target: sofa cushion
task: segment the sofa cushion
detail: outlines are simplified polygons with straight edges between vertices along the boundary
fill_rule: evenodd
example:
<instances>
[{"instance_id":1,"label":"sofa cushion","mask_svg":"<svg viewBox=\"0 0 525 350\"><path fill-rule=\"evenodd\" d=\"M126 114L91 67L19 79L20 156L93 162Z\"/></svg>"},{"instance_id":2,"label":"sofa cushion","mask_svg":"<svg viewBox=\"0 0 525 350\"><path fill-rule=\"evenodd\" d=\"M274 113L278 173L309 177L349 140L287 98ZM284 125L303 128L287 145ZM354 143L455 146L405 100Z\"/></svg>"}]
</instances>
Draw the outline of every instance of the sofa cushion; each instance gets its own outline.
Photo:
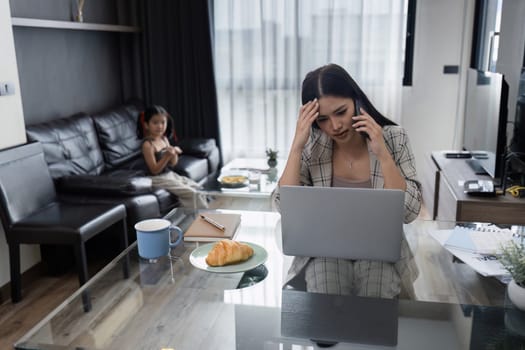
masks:
<instances>
[{"instance_id":1,"label":"sofa cushion","mask_svg":"<svg viewBox=\"0 0 525 350\"><path fill-rule=\"evenodd\" d=\"M207 159L203 158L197 158L193 156L182 154L179 158L179 160L173 170L180 175L188 177L198 183L204 178L206 178L208 174L208 163Z\"/></svg>"},{"instance_id":2,"label":"sofa cushion","mask_svg":"<svg viewBox=\"0 0 525 350\"><path fill-rule=\"evenodd\" d=\"M175 208L180 206L181 204L178 197L164 189L156 188L153 193L158 201L159 208L161 213L166 214L171 210Z\"/></svg>"},{"instance_id":3,"label":"sofa cushion","mask_svg":"<svg viewBox=\"0 0 525 350\"><path fill-rule=\"evenodd\" d=\"M195 138L193 139L184 139L177 143L177 144L183 151L186 154L192 155L199 158L205 158L209 156L214 150L217 150L217 148L215 140L210 138Z\"/></svg>"},{"instance_id":4,"label":"sofa cushion","mask_svg":"<svg viewBox=\"0 0 525 350\"><path fill-rule=\"evenodd\" d=\"M219 150L220 149L216 148L207 156L208 162L208 171L210 175L215 175L219 172L220 156Z\"/></svg>"},{"instance_id":5,"label":"sofa cushion","mask_svg":"<svg viewBox=\"0 0 525 350\"><path fill-rule=\"evenodd\" d=\"M127 172L133 171L138 176L146 176L150 173L144 159L142 153L139 154L132 158L120 164L118 168L108 169L106 171L116 175L114 176L119 176L119 170L123 170Z\"/></svg>"},{"instance_id":6,"label":"sofa cushion","mask_svg":"<svg viewBox=\"0 0 525 350\"><path fill-rule=\"evenodd\" d=\"M43 146L46 163L47 163L52 177L56 179L66 175L99 175L104 169L104 162L101 150L99 146L94 125L89 115L82 113L68 118L59 119L44 123L26 126L26 131L27 137L29 142L39 141Z\"/></svg>"},{"instance_id":7,"label":"sofa cushion","mask_svg":"<svg viewBox=\"0 0 525 350\"><path fill-rule=\"evenodd\" d=\"M84 194L113 196L116 195L135 195L148 193L152 193L152 180L148 177L122 176L116 176L100 175L96 176L86 175L78 175L74 176L65 176L60 178L57 182L57 187L60 192L64 192Z\"/></svg>"},{"instance_id":8,"label":"sofa cushion","mask_svg":"<svg viewBox=\"0 0 525 350\"><path fill-rule=\"evenodd\" d=\"M141 140L137 138L136 129L137 121L140 110L138 106L134 104L127 104L93 115L94 124L98 134L98 139L107 168L114 168L137 156L141 151Z\"/></svg>"}]
</instances>

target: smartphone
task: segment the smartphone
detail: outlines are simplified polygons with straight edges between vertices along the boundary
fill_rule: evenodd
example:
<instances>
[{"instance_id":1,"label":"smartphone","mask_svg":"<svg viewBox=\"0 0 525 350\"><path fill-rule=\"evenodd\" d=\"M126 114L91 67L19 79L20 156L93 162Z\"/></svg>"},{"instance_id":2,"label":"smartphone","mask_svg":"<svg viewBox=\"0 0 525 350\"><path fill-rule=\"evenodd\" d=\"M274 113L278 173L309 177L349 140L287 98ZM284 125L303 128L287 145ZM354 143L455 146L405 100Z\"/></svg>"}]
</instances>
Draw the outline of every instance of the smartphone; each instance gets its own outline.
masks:
<instances>
[{"instance_id":1,"label":"smartphone","mask_svg":"<svg viewBox=\"0 0 525 350\"><path fill-rule=\"evenodd\" d=\"M356 116L360 115L360 108L362 104L361 103L358 99L354 99L354 108L355 106L354 116ZM369 135L365 132L360 132L365 138L370 139Z\"/></svg>"},{"instance_id":2,"label":"smartphone","mask_svg":"<svg viewBox=\"0 0 525 350\"><path fill-rule=\"evenodd\" d=\"M355 108L354 112L354 116L358 116L360 114L360 110L361 104L359 100L358 99L354 99L354 108Z\"/></svg>"}]
</instances>

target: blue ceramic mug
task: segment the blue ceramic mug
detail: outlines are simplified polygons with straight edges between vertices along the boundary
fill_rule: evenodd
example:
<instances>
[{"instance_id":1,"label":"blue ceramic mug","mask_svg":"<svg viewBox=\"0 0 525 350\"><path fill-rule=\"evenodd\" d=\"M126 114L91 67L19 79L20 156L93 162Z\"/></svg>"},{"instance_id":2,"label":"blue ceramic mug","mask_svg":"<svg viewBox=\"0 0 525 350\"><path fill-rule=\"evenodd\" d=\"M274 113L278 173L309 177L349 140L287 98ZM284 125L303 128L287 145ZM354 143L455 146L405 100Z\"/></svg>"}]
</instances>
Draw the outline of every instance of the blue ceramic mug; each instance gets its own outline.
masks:
<instances>
[{"instance_id":1,"label":"blue ceramic mug","mask_svg":"<svg viewBox=\"0 0 525 350\"><path fill-rule=\"evenodd\" d=\"M148 219L136 223L134 227L136 231L137 235L138 252L141 257L147 259L156 259L169 254L170 248L174 248L182 241L183 233L181 229L165 219ZM172 242L171 235L172 232L176 232L178 236L175 242Z\"/></svg>"}]
</instances>

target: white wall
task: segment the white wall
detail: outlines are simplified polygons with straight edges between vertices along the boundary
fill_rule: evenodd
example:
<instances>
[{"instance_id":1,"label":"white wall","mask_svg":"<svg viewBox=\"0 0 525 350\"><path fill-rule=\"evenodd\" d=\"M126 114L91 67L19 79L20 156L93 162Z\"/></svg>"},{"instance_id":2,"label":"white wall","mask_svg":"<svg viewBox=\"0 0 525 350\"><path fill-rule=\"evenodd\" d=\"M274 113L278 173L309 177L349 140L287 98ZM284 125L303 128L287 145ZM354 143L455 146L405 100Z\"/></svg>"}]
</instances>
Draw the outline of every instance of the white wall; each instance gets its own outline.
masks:
<instances>
[{"instance_id":1,"label":"white wall","mask_svg":"<svg viewBox=\"0 0 525 350\"><path fill-rule=\"evenodd\" d=\"M428 157L432 150L459 149L461 144L461 135L464 101L464 87L466 71L469 65L470 41L472 27L474 0L421 0L417 2L413 76L413 86L403 88L402 109L402 117L401 124L407 129L415 156L419 175L423 173L424 157ZM443 74L443 65L460 65L460 74Z\"/></svg>"},{"instance_id":2,"label":"white wall","mask_svg":"<svg viewBox=\"0 0 525 350\"><path fill-rule=\"evenodd\" d=\"M413 86L403 88L402 111L401 123L409 133L420 176L424 174L422 169L431 151L452 149L459 150L462 145L463 119L465 104L466 73L470 63L471 40L475 0L419 0L417 4L413 80ZM503 73L509 85L509 120L514 120L518 84L523 58L525 42L525 0L504 0L502 9L501 38L497 68L498 72ZM443 75L443 65L460 65L460 75ZM508 141L510 142L512 125L508 126Z\"/></svg>"},{"instance_id":3,"label":"white wall","mask_svg":"<svg viewBox=\"0 0 525 350\"><path fill-rule=\"evenodd\" d=\"M15 83L15 94L8 96L0 96L0 118L2 118L0 130L0 149L2 149L26 142L24 121L19 81L13 36L11 24L9 0L0 0L0 53L0 81L7 81ZM3 230L0 226L0 287L10 281L9 268L8 250ZM21 254L22 266L22 272L35 264L40 260L38 246L22 246Z\"/></svg>"}]
</instances>

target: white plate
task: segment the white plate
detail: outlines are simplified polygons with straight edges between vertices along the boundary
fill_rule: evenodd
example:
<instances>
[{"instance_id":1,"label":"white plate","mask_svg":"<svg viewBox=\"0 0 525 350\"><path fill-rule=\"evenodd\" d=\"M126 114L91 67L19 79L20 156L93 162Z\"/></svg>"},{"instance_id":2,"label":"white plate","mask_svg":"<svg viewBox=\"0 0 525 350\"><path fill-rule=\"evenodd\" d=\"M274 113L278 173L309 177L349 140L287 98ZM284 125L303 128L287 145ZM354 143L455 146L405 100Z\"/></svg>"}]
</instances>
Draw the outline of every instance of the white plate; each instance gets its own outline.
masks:
<instances>
[{"instance_id":1,"label":"white plate","mask_svg":"<svg viewBox=\"0 0 525 350\"><path fill-rule=\"evenodd\" d=\"M205 244L200 246L193 251L190 256L190 263L197 268L210 272L221 273L235 273L248 271L262 264L267 260L268 254L265 248L256 244L247 242L241 242L250 246L254 250L254 254L247 260L243 262L235 264L217 267L211 267L206 263L205 259L210 251L216 243L216 242Z\"/></svg>"},{"instance_id":2,"label":"white plate","mask_svg":"<svg viewBox=\"0 0 525 350\"><path fill-rule=\"evenodd\" d=\"M249 185L249 179L247 175L243 174L223 174L217 179L221 186L227 188L240 188L245 187ZM224 179L228 177L238 177L240 181L231 183L232 182L224 182Z\"/></svg>"}]
</instances>

